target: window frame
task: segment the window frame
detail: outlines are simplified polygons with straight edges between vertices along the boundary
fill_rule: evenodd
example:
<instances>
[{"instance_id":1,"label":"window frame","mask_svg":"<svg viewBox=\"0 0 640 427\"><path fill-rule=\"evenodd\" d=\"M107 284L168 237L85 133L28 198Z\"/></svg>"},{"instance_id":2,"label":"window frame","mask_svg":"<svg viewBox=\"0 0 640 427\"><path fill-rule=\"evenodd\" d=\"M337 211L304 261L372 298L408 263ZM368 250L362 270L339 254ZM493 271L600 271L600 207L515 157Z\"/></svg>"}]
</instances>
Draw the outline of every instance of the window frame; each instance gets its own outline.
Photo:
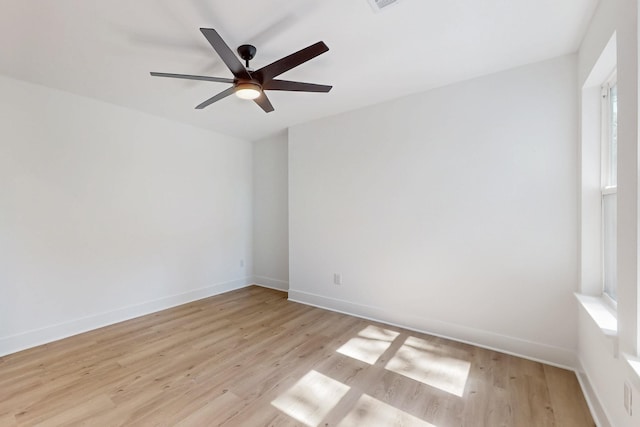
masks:
<instances>
[{"instance_id":1,"label":"window frame","mask_svg":"<svg viewBox=\"0 0 640 427\"><path fill-rule=\"evenodd\" d=\"M607 290L613 288L613 294L617 295L617 259L617 253L615 254L613 266L608 266L606 259L607 258L605 241L606 241L607 216L605 210L605 199L607 196L616 195L616 206L617 204L617 159L616 164L612 169L612 164L611 160L613 155L617 155L617 146L614 154L612 149L613 141L613 132L612 128L613 112L611 94L611 89L617 86L617 71L614 67L614 69L603 83L601 87L601 175L601 252L602 274L602 297L607 304L617 311L617 301ZM613 284L607 284L607 273L612 267L615 271ZM617 244L617 217L614 216L614 243ZM616 142L617 140L617 104L616 106Z\"/></svg>"}]
</instances>

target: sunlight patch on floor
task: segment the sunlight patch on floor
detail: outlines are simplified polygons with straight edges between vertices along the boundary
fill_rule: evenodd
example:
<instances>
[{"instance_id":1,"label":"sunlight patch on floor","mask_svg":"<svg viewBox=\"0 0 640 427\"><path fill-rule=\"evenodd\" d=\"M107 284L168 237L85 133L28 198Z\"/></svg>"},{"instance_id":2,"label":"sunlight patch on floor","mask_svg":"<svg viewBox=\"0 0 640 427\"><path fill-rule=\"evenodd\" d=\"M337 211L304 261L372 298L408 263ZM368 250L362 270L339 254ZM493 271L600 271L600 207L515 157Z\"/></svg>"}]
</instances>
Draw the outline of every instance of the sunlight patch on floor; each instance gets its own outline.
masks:
<instances>
[{"instance_id":1,"label":"sunlight patch on floor","mask_svg":"<svg viewBox=\"0 0 640 427\"><path fill-rule=\"evenodd\" d=\"M360 427L367 426L404 427L437 427L401 410L365 394L356 403L352 410L341 421L338 425L340 427Z\"/></svg>"},{"instance_id":2,"label":"sunlight patch on floor","mask_svg":"<svg viewBox=\"0 0 640 427\"><path fill-rule=\"evenodd\" d=\"M470 369L470 362L442 355L434 350L434 346L422 339L410 336L385 367L389 370L459 397L463 396Z\"/></svg>"},{"instance_id":3,"label":"sunlight patch on floor","mask_svg":"<svg viewBox=\"0 0 640 427\"><path fill-rule=\"evenodd\" d=\"M358 333L356 337L352 338L337 350L341 354L351 357L369 364L374 364L378 359L389 347L400 333L393 331L370 325Z\"/></svg>"},{"instance_id":4,"label":"sunlight patch on floor","mask_svg":"<svg viewBox=\"0 0 640 427\"><path fill-rule=\"evenodd\" d=\"M350 387L313 370L303 377L293 386L286 392L271 402L272 405L289 416L306 425L315 427L335 406L345 395L349 391Z\"/></svg>"}]
</instances>

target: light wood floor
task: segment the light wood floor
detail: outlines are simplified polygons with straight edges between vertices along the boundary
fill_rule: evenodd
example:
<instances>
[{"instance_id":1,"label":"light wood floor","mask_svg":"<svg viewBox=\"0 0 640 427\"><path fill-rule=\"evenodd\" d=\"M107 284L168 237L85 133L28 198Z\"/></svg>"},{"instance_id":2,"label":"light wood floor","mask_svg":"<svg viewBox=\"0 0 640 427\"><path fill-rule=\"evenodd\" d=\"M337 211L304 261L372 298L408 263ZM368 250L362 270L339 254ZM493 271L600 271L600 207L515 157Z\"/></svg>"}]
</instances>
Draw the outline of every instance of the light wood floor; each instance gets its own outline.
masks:
<instances>
[{"instance_id":1,"label":"light wood floor","mask_svg":"<svg viewBox=\"0 0 640 427\"><path fill-rule=\"evenodd\" d=\"M254 286L132 320L0 358L0 425L181 426L421 426L536 426L584 427L594 425L575 377L574 373L516 357L286 301L286 294Z\"/></svg>"}]
</instances>

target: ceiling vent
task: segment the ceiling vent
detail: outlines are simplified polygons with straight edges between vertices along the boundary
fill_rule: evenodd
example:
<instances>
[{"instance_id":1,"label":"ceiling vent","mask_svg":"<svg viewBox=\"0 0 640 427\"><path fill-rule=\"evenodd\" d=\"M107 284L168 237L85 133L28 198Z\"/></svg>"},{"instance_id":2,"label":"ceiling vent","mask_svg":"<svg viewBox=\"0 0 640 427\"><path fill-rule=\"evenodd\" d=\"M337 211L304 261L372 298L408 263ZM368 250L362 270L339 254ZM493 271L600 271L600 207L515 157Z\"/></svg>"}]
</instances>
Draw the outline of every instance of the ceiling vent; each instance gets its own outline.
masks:
<instances>
[{"instance_id":1,"label":"ceiling vent","mask_svg":"<svg viewBox=\"0 0 640 427\"><path fill-rule=\"evenodd\" d=\"M373 8L374 12L378 12L382 10L399 2L401 0L368 0L372 8Z\"/></svg>"}]
</instances>

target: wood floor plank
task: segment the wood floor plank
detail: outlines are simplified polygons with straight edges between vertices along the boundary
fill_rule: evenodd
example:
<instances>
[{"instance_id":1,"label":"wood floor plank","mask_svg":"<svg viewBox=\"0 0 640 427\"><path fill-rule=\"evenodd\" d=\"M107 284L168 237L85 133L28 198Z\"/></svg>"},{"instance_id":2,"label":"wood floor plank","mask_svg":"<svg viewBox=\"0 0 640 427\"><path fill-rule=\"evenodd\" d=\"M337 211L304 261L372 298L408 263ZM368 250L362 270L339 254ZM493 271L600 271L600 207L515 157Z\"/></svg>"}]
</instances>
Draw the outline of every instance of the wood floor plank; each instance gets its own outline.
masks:
<instances>
[{"instance_id":1,"label":"wood floor plank","mask_svg":"<svg viewBox=\"0 0 640 427\"><path fill-rule=\"evenodd\" d=\"M586 401L578 384L574 373L569 371L548 365L544 365L545 378L547 383L551 399L551 403L554 415L556 421L556 425L564 427L595 427L593 420L589 414L589 410Z\"/></svg>"},{"instance_id":2,"label":"wood floor plank","mask_svg":"<svg viewBox=\"0 0 640 427\"><path fill-rule=\"evenodd\" d=\"M447 427L552 426L594 426L574 373L558 368L480 348L287 301L285 293L257 287L249 287L96 330L0 358L0 426L70 425L139 426L300 426L405 425Z\"/></svg>"}]
</instances>

